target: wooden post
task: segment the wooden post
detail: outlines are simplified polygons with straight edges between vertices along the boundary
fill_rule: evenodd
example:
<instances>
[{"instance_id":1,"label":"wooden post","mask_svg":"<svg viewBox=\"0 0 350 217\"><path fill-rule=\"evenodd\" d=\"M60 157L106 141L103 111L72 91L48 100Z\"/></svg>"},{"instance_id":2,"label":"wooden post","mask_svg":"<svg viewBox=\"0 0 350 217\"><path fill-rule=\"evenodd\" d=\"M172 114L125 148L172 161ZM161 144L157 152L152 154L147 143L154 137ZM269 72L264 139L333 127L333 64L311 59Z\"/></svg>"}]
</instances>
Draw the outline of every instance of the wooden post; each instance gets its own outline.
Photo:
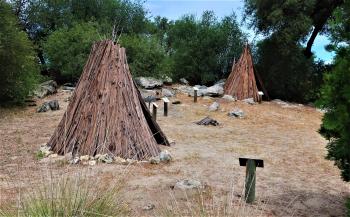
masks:
<instances>
[{"instance_id":1,"label":"wooden post","mask_svg":"<svg viewBox=\"0 0 350 217\"><path fill-rule=\"evenodd\" d=\"M248 159L246 167L246 171L245 188L245 199L246 203L250 203L254 202L255 198L255 193L256 175L256 168L255 161L251 159Z\"/></svg>"},{"instance_id":2,"label":"wooden post","mask_svg":"<svg viewBox=\"0 0 350 217\"><path fill-rule=\"evenodd\" d=\"M192 88L194 89L194 103L198 102L197 101L197 97L198 91L199 89L196 87Z\"/></svg>"},{"instance_id":3,"label":"wooden post","mask_svg":"<svg viewBox=\"0 0 350 217\"><path fill-rule=\"evenodd\" d=\"M154 120L155 121L156 121L157 111L158 105L156 103L152 103L153 107L152 108L152 117Z\"/></svg>"},{"instance_id":4,"label":"wooden post","mask_svg":"<svg viewBox=\"0 0 350 217\"><path fill-rule=\"evenodd\" d=\"M262 98L264 94L262 91L258 91L258 95L259 97L258 102L261 103L262 102Z\"/></svg>"},{"instance_id":5,"label":"wooden post","mask_svg":"<svg viewBox=\"0 0 350 217\"><path fill-rule=\"evenodd\" d=\"M163 98L164 104L164 116L168 116L168 103L170 102L168 98L166 97Z\"/></svg>"},{"instance_id":6,"label":"wooden post","mask_svg":"<svg viewBox=\"0 0 350 217\"><path fill-rule=\"evenodd\" d=\"M239 158L240 166L246 166L246 170L245 187L245 199L246 203L253 203L255 199L255 194L256 174L256 167L264 167L264 163L263 160L257 159Z\"/></svg>"}]
</instances>

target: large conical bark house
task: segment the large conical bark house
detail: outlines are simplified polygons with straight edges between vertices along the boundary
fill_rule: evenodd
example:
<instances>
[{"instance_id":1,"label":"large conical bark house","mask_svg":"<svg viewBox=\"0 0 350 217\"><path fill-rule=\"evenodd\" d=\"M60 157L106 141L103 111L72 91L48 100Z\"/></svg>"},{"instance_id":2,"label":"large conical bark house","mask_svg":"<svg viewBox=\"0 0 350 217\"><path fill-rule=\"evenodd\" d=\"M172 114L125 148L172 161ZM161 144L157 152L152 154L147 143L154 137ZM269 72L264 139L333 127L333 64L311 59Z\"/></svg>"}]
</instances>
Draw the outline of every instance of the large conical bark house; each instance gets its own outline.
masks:
<instances>
[{"instance_id":1,"label":"large conical bark house","mask_svg":"<svg viewBox=\"0 0 350 217\"><path fill-rule=\"evenodd\" d=\"M225 81L224 92L225 94L234 96L239 100L250 98L254 98L254 102L259 100L258 88L256 78L257 76L259 83L259 89L260 87L267 97L266 91L258 74L254 70L253 62L251 52L247 43L244 48L243 52L238 62L233 64L231 72L226 82Z\"/></svg>"},{"instance_id":2,"label":"large conical bark house","mask_svg":"<svg viewBox=\"0 0 350 217\"><path fill-rule=\"evenodd\" d=\"M160 151L158 144L169 145L169 143L156 122L152 119L147 107L134 83L130 73L126 58L125 49L109 40L94 43L89 57L66 112L50 140L48 144L53 152L60 154L64 154L72 152L74 156L105 154L139 160L158 155Z\"/></svg>"}]
</instances>

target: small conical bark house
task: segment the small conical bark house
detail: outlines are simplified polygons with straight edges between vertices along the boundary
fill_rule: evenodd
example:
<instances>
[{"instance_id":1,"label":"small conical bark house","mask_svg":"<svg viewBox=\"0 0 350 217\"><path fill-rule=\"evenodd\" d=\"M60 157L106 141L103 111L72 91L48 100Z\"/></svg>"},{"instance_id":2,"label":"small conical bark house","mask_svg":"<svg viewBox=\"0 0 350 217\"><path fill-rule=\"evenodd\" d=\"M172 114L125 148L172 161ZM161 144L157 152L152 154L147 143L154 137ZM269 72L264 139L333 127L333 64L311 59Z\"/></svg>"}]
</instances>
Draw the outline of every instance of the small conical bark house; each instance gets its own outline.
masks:
<instances>
[{"instance_id":1,"label":"small conical bark house","mask_svg":"<svg viewBox=\"0 0 350 217\"><path fill-rule=\"evenodd\" d=\"M125 49L109 40L94 43L89 57L66 112L50 140L48 144L52 151L59 154L64 154L72 152L74 156L105 154L139 160L158 155L160 151L158 144L169 145L169 143L158 125L152 118L131 76L126 58Z\"/></svg>"},{"instance_id":2,"label":"small conical bark house","mask_svg":"<svg viewBox=\"0 0 350 217\"><path fill-rule=\"evenodd\" d=\"M247 43L244 48L243 52L238 62L233 64L231 73L225 83L224 90L224 94L231 95L239 100L250 98L254 98L254 101L259 101L258 88L256 78L257 77L260 85L259 86L263 91L265 95L267 94L264 88L261 80L258 74L254 70L253 62L251 52Z\"/></svg>"}]
</instances>

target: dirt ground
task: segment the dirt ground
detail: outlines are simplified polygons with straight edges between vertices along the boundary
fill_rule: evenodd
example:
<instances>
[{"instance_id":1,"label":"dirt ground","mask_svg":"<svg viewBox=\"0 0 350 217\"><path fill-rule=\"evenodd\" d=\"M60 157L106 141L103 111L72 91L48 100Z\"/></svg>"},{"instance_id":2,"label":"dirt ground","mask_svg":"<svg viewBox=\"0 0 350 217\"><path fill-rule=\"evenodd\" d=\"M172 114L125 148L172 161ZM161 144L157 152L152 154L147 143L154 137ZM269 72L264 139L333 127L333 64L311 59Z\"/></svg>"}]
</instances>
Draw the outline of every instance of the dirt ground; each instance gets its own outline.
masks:
<instances>
[{"instance_id":1,"label":"dirt ground","mask_svg":"<svg viewBox=\"0 0 350 217\"><path fill-rule=\"evenodd\" d=\"M38 105L47 100L58 99L61 107L60 111L51 111L44 113L35 113L36 107L0 109L0 204L10 201L15 201L19 193L16 186L20 185L24 188L31 188L33 182L40 182L48 171L59 173L87 170L90 176L101 177L106 183L122 178L126 180L123 194L130 207L132 216L157 216L162 215L158 208L162 202L186 203L188 195L176 192L172 188L176 181L187 178L197 179L211 188L213 192L212 196L220 203L228 197L232 199L232 206L237 208L238 216L345 216L345 198L350 196L350 184L342 181L338 170L332 162L324 159L326 142L317 132L321 122L322 114L312 107L300 106L285 108L275 102L265 102L255 105L249 105L242 102L226 102L220 99L201 99L195 105L190 97L183 95L176 96L183 104L169 106L169 117L162 117L162 106L160 106L157 120L164 132L176 144L171 147L161 147L169 150L175 159L172 163L159 165L141 164L130 165L100 164L94 166L50 165L38 161L35 156L40 145L47 142L65 111L68 102L64 102L71 93L60 90L57 94L38 101ZM245 168L239 166L238 157L250 157L263 159L266 167L257 169L256 201L253 205L242 206L242 200L245 172ZM219 122L220 126L199 126L193 123L209 115ZM226 113L235 108L241 108L247 116L242 119L228 117ZM208 112L208 106L216 100L221 104L218 112ZM150 211L142 210L149 203L156 204L155 209Z\"/></svg>"}]
</instances>

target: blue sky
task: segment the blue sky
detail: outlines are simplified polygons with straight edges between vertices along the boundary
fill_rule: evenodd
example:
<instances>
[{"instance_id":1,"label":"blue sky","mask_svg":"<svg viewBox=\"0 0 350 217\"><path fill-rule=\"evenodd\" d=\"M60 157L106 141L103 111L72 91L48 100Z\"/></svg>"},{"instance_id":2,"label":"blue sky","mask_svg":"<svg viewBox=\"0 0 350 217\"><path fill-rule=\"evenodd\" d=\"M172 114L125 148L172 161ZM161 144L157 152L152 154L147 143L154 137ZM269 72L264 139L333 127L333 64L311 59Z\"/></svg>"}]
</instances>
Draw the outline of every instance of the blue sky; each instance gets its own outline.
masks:
<instances>
[{"instance_id":1,"label":"blue sky","mask_svg":"<svg viewBox=\"0 0 350 217\"><path fill-rule=\"evenodd\" d=\"M210 10L214 11L218 18L222 18L226 15L230 15L233 11L235 12L240 23L241 23L243 10L244 5L243 0L146 0L145 6L150 12L151 17L159 16L166 17L172 20L176 20L185 14L194 14L199 17L203 11ZM318 35L316 39L312 49L315 54L317 58L321 59L327 62L331 62L334 55L333 53L327 52L324 48L329 42L327 37ZM255 36L253 31L249 30L246 26L242 26L243 31L250 35L250 40L252 40Z\"/></svg>"}]
</instances>

